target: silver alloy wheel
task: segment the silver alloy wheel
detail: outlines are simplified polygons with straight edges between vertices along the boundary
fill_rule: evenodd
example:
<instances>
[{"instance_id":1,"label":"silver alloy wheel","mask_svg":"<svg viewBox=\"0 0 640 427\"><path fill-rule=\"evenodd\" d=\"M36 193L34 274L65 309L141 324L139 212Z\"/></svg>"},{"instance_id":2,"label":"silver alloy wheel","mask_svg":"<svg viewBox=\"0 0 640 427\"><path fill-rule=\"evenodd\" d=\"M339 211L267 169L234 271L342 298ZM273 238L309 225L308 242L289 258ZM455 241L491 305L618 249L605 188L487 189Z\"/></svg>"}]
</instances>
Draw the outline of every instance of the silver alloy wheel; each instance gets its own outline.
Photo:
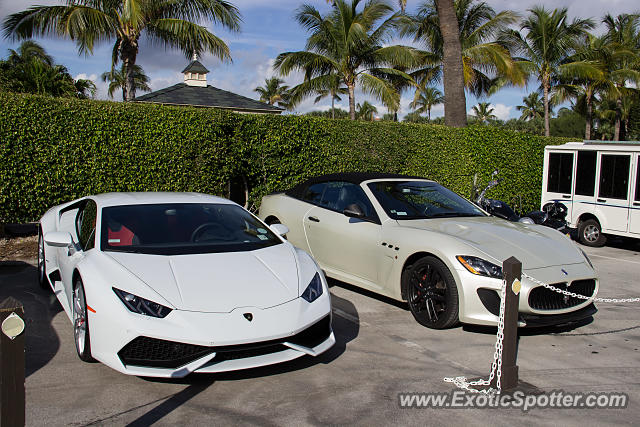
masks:
<instances>
[{"instance_id":1,"label":"silver alloy wheel","mask_svg":"<svg viewBox=\"0 0 640 427\"><path fill-rule=\"evenodd\" d=\"M44 283L45 279L45 264L44 245L44 241L41 235L39 236L38 259L38 271L39 279L41 284Z\"/></svg>"},{"instance_id":2,"label":"silver alloy wheel","mask_svg":"<svg viewBox=\"0 0 640 427\"><path fill-rule=\"evenodd\" d=\"M81 283L77 283L73 293L73 303L74 335L76 347L79 355L83 355L85 351L86 335L86 305L84 291L83 287Z\"/></svg>"},{"instance_id":3,"label":"silver alloy wheel","mask_svg":"<svg viewBox=\"0 0 640 427\"><path fill-rule=\"evenodd\" d=\"M583 237L584 235L585 240L592 243L597 241L599 237L600 233L598 228L594 225L591 224L586 226L583 232Z\"/></svg>"}]
</instances>

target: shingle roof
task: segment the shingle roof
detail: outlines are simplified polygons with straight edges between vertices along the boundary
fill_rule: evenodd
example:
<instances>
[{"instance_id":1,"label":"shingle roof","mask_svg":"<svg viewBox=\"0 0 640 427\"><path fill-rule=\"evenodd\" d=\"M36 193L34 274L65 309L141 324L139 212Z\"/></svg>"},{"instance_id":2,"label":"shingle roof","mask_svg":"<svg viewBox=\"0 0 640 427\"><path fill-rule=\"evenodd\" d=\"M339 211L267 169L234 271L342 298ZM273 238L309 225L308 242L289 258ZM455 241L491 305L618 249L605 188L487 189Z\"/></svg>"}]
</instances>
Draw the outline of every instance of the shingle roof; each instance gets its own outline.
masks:
<instances>
[{"instance_id":1,"label":"shingle roof","mask_svg":"<svg viewBox=\"0 0 640 427\"><path fill-rule=\"evenodd\" d=\"M203 107L211 107L234 110L247 111L258 111L279 114L284 110L281 108L210 86L202 87L194 86L190 86L184 83L180 83L175 85L153 92L136 97L133 102L142 102Z\"/></svg>"},{"instance_id":2,"label":"shingle roof","mask_svg":"<svg viewBox=\"0 0 640 427\"><path fill-rule=\"evenodd\" d=\"M183 73L189 72L196 73L205 74L209 72L209 70L201 63L197 60L193 60L192 62L188 64L182 72Z\"/></svg>"}]
</instances>

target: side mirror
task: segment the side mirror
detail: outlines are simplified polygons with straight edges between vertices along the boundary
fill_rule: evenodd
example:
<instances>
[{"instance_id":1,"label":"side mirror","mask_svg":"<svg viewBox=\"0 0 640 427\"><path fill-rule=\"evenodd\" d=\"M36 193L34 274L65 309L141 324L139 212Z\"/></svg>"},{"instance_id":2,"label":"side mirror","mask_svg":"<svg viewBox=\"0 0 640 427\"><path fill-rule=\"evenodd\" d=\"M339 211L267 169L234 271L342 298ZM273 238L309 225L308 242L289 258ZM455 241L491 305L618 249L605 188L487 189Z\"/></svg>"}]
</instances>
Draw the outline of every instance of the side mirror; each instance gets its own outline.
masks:
<instances>
[{"instance_id":1,"label":"side mirror","mask_svg":"<svg viewBox=\"0 0 640 427\"><path fill-rule=\"evenodd\" d=\"M70 247L73 243L71 234L68 232L62 232L59 231L55 232L49 232L43 237L47 245L57 247Z\"/></svg>"},{"instance_id":2,"label":"side mirror","mask_svg":"<svg viewBox=\"0 0 640 427\"><path fill-rule=\"evenodd\" d=\"M275 233L283 237L290 231L288 227L286 225L277 223L279 224L274 224L270 225L270 229Z\"/></svg>"},{"instance_id":3,"label":"side mirror","mask_svg":"<svg viewBox=\"0 0 640 427\"><path fill-rule=\"evenodd\" d=\"M346 207L343 212L344 215L351 218L356 218L361 219L366 217L365 213L363 211L359 205L355 204L351 204Z\"/></svg>"}]
</instances>

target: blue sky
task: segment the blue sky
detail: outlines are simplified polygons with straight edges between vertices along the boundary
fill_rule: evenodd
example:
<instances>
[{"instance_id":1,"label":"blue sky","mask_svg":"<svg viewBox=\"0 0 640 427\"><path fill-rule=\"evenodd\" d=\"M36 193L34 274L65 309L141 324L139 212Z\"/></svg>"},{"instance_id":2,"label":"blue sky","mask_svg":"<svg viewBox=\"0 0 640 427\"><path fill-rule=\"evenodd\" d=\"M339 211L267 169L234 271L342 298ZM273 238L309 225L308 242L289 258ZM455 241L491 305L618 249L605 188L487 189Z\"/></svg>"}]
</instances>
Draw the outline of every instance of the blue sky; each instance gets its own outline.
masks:
<instances>
[{"instance_id":1,"label":"blue sky","mask_svg":"<svg viewBox=\"0 0 640 427\"><path fill-rule=\"evenodd\" d=\"M256 86L264 84L264 79L275 74L272 67L274 58L283 51L303 50L307 34L298 26L293 17L295 10L305 2L296 0L230 0L243 14L242 32L231 34L218 27L212 27L212 31L226 41L230 48L233 59L233 63L223 63L210 56L205 56L200 60L209 68L208 83L217 87L257 99L257 95L253 90ZM79 56L73 42L57 39L37 39L58 62L67 66L73 76L93 79L98 86L98 98L107 99L105 84L99 80L100 74L110 68L112 45L107 43L98 47L91 56ZM541 0L535 1L519 0L484 0L497 11L509 9L522 13L534 5L543 5L548 8L568 7L570 16L590 17L598 21L606 12L614 15L640 10L640 4L635 0ZM143 41L137 61L151 79L151 89L157 90L182 81L181 71L188 62L181 52L148 45ZM522 97L537 88L537 83L533 81L527 88L506 88L484 101L490 102L499 118L505 119L519 116L515 106L521 104ZM62 4L55 0L26 1L22 0L5 0L0 2L0 19L4 20L10 14L36 4ZM330 101L326 101L316 104L310 99L299 106L298 112L330 108ZM8 48L16 48L19 43L6 39L0 39L0 57L6 57ZM385 114L386 110L378 101L367 98L363 93L356 93L356 102L368 100L378 107L379 115ZM323 12L329 11L329 6L325 0L306 0ZM405 94L402 100L401 116L410 111L408 106L413 94ZM301 81L301 76L292 74L284 80L292 87ZM443 115L443 105L433 108L432 117ZM468 110L479 101L468 94L467 103ZM418 4L419 0L408 0L409 12ZM348 109L346 97L338 106ZM401 43L409 44L409 40L397 40Z\"/></svg>"}]
</instances>

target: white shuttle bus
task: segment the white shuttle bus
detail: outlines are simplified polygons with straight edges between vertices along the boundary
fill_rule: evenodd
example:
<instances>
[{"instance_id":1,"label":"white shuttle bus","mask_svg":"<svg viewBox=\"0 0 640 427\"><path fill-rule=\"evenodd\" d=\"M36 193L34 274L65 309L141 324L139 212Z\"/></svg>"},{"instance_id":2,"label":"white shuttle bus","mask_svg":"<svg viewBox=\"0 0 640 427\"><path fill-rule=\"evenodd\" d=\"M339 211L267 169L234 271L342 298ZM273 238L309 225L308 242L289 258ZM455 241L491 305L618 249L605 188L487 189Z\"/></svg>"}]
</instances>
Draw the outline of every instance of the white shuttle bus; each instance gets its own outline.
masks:
<instances>
[{"instance_id":1,"label":"white shuttle bus","mask_svg":"<svg viewBox=\"0 0 640 427\"><path fill-rule=\"evenodd\" d=\"M605 244L607 234L640 238L640 163L638 158L640 154L640 142L636 141L607 142L603 141L585 141L545 147L542 194L542 205L552 201L560 201L568 207L567 220L570 226L577 228L579 241L587 246L601 246Z\"/></svg>"}]
</instances>

